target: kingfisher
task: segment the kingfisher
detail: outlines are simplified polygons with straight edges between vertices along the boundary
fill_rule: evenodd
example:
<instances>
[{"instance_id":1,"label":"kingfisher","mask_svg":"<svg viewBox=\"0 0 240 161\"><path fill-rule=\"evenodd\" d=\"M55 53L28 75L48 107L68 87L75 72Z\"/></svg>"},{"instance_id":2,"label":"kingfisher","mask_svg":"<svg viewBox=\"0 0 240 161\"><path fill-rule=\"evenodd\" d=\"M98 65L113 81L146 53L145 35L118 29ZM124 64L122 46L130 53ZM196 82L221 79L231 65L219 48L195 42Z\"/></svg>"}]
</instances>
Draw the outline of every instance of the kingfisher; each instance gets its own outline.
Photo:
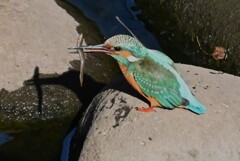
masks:
<instances>
[{"instance_id":1,"label":"kingfisher","mask_svg":"<svg viewBox=\"0 0 240 161\"><path fill-rule=\"evenodd\" d=\"M187 109L197 114L202 114L206 112L206 108L194 97L189 88L181 76L179 72L175 66L173 61L169 57L163 53L159 51L146 48L137 38L126 35L116 35L106 40L104 44L95 45L91 46L84 46L80 47L84 53L105 53L111 56L116 59L122 72L124 76L128 82L132 87L149 101L150 105L149 107L145 107L137 108L137 110L144 112L148 112L155 111L154 108L157 107L161 107L169 109L173 109L177 107Z\"/></svg>"}]
</instances>

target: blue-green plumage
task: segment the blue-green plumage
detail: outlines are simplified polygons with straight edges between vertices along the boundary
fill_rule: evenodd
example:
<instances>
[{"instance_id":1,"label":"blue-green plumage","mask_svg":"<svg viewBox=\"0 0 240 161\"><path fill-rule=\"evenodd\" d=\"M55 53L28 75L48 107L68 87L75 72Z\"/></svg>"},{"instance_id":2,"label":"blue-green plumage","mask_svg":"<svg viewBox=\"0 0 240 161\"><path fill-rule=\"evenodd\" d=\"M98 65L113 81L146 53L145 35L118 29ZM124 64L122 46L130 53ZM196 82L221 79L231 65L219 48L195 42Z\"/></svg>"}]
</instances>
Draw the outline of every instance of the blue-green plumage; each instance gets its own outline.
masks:
<instances>
[{"instance_id":1,"label":"blue-green plumage","mask_svg":"<svg viewBox=\"0 0 240 161\"><path fill-rule=\"evenodd\" d=\"M197 101L190 91L188 87L181 77L179 73L176 69L173 63L167 63L164 65L159 63L158 59L161 59L161 54L152 56L150 51L144 58L138 62L133 63L128 65L136 67L132 72L138 84L146 95L156 98L163 106L171 109L183 105L187 106L188 109L196 113L201 114L206 112L206 108ZM187 104L185 103L187 99ZM156 52L158 51L153 51Z\"/></svg>"},{"instance_id":2,"label":"blue-green plumage","mask_svg":"<svg viewBox=\"0 0 240 161\"><path fill-rule=\"evenodd\" d=\"M129 36L124 35L120 35L111 38L107 41L113 43L110 45L120 46L124 50L130 51L135 57L140 58L139 61L127 63L129 72L132 72L138 84L146 95L151 96L155 98L165 107L172 109L185 103L188 101L188 105L185 105L188 109L198 114L202 114L206 112L206 108L193 96L190 90L181 76L174 65L173 61L167 56L160 51L152 50L146 48L136 39Z\"/></svg>"},{"instance_id":3,"label":"blue-green plumage","mask_svg":"<svg viewBox=\"0 0 240 161\"><path fill-rule=\"evenodd\" d=\"M190 90L174 65L173 61L167 56L160 51L152 50L148 49L141 44L137 39L126 35L117 35L108 39L103 45L103 49L99 49L99 45L96 50L88 50L91 51L96 51L108 53L113 57L121 64L127 68L127 74L132 75L140 88L144 95L154 98L162 105L167 108L172 109L176 107L184 106L188 109L198 114L202 114L206 112L206 108L193 96Z\"/></svg>"}]
</instances>

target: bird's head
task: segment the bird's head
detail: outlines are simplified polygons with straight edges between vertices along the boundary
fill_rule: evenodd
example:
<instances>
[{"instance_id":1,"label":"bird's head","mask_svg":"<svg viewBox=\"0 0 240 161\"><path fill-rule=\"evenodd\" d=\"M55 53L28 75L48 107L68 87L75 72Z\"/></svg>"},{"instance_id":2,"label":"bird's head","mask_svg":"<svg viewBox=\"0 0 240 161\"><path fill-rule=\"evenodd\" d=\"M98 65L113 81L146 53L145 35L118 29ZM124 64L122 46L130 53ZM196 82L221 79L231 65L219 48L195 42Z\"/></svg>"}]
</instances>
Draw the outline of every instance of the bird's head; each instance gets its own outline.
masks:
<instances>
[{"instance_id":1,"label":"bird's head","mask_svg":"<svg viewBox=\"0 0 240 161\"><path fill-rule=\"evenodd\" d=\"M83 47L83 50L85 53L90 52L105 53L113 57L119 61L119 62L126 61L124 62L128 61L130 63L138 61L142 59L146 54L146 48L142 45L140 41L133 37L126 35L116 35L106 40L104 44L97 45L93 46L87 46Z\"/></svg>"}]
</instances>

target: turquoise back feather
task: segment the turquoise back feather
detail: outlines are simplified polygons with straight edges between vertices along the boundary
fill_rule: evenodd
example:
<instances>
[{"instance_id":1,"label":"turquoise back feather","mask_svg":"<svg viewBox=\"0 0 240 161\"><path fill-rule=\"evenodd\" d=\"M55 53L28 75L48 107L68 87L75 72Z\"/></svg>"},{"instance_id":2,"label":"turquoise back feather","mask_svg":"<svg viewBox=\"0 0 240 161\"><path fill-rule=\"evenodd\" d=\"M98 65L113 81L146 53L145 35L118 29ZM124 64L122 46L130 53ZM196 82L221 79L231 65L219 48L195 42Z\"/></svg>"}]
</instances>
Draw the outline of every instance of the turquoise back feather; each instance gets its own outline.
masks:
<instances>
[{"instance_id":1,"label":"turquoise back feather","mask_svg":"<svg viewBox=\"0 0 240 161\"><path fill-rule=\"evenodd\" d=\"M178 71L174 65L173 61L167 56L160 51L152 50L146 48L136 39L132 37L125 35L117 35L107 40L105 43L114 47L118 46L123 50L131 52L134 57L138 58L142 58L136 62L130 62L124 58L120 55L116 55L112 54L111 56L118 60L119 62L128 67L128 72L133 73L136 80L138 84L146 95L151 96L155 98L164 106L171 109L182 104L188 99L188 103L186 106L188 109L198 114L202 114L206 112L206 108L193 96L190 90Z\"/></svg>"},{"instance_id":2,"label":"turquoise back feather","mask_svg":"<svg viewBox=\"0 0 240 161\"><path fill-rule=\"evenodd\" d=\"M173 73L175 77L180 85L179 91L180 91L181 96L189 101L189 105L187 105L187 108L192 111L198 114L202 114L206 112L206 107L203 106L192 94L190 90L185 82L182 78L179 72L178 72L171 59L164 54L158 51L153 50L149 50L148 55L149 58L156 62L161 64L172 73Z\"/></svg>"}]
</instances>

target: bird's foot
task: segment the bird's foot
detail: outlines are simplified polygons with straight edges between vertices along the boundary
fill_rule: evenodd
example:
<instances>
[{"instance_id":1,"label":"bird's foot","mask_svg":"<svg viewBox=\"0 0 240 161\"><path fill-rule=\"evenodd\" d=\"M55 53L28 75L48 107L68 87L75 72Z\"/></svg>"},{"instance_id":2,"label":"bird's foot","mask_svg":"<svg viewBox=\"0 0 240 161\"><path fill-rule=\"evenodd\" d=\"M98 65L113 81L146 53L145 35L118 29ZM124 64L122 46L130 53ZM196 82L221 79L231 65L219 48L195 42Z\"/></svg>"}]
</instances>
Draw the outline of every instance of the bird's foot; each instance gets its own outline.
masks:
<instances>
[{"instance_id":1,"label":"bird's foot","mask_svg":"<svg viewBox=\"0 0 240 161\"><path fill-rule=\"evenodd\" d=\"M155 111L154 108L154 106L149 106L151 107L145 108L141 107L143 108L137 108L136 107L137 111L146 112L151 112Z\"/></svg>"}]
</instances>

